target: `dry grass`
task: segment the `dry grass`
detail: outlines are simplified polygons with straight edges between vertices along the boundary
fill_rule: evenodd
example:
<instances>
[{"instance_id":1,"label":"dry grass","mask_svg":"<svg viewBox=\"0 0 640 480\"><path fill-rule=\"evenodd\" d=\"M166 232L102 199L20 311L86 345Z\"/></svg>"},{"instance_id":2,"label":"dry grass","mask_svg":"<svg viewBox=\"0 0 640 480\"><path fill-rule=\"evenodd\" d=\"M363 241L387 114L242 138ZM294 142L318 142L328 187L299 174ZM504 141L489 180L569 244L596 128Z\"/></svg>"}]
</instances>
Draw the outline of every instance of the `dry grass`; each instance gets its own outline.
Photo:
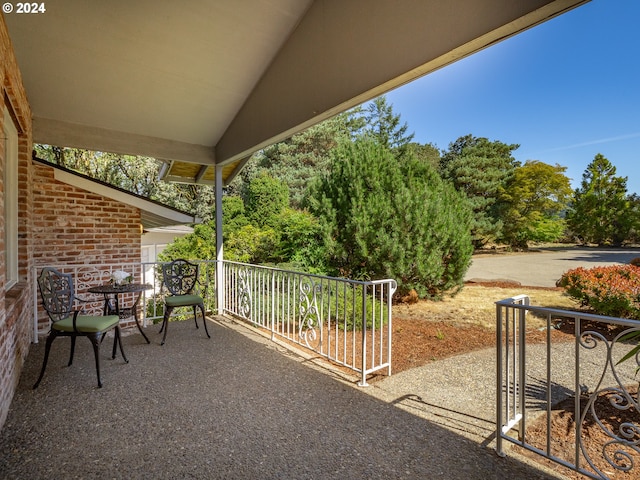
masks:
<instances>
[{"instance_id":1,"label":"dry grass","mask_svg":"<svg viewBox=\"0 0 640 480\"><path fill-rule=\"evenodd\" d=\"M421 300L412 304L399 304L394 306L394 317L413 318L437 322L443 320L458 326L479 326L491 329L495 328L496 309L495 302L523 294L530 296L531 305L572 310L577 308L576 302L566 295L561 288L548 289L533 287L501 287L469 284L465 286L456 296L446 298L440 301Z\"/></svg>"},{"instance_id":2,"label":"dry grass","mask_svg":"<svg viewBox=\"0 0 640 480\"><path fill-rule=\"evenodd\" d=\"M440 301L429 301L423 300L412 303L394 304L393 309L392 363L395 373L422 365L441 359L475 350L486 348L495 348L496 309L495 302L522 294L529 295L532 305L565 309L576 309L576 304L559 289L546 289L538 287L521 287L490 285L468 284L454 297L450 297ZM529 341L542 340L542 329L547 323L530 314L527 318L527 329L529 333ZM558 341L571 339L570 335L554 330L553 333Z\"/></svg>"}]
</instances>

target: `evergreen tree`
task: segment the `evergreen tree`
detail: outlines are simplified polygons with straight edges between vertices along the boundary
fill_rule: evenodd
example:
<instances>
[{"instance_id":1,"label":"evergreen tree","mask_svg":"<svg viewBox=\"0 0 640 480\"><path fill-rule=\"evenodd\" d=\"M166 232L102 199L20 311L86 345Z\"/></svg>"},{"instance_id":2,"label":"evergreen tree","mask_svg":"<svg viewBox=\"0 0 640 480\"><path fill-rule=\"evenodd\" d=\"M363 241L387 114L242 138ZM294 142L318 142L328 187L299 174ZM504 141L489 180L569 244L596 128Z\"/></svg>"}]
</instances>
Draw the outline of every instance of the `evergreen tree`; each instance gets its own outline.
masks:
<instances>
[{"instance_id":1,"label":"evergreen tree","mask_svg":"<svg viewBox=\"0 0 640 480\"><path fill-rule=\"evenodd\" d=\"M510 180L518 163L512 155L512 151L518 148L518 145L508 145L498 141L490 141L485 138L478 138L468 135L458 139L449 146L449 150L443 154L440 164L440 171L443 178L449 180L457 190L466 196L473 208L473 219L471 228L474 246L478 248L502 236L503 222L500 216L505 207L503 196L507 184Z\"/></svg>"},{"instance_id":2,"label":"evergreen tree","mask_svg":"<svg viewBox=\"0 0 640 480\"><path fill-rule=\"evenodd\" d=\"M400 157L406 153L408 146L414 137L413 133L407 135L408 125L405 123L401 124L401 117L393 112L393 106L387 102L386 96L383 95L370 102L362 111L362 117L364 121L360 135L372 135L380 144L393 151Z\"/></svg>"},{"instance_id":3,"label":"evergreen tree","mask_svg":"<svg viewBox=\"0 0 640 480\"><path fill-rule=\"evenodd\" d=\"M627 240L629 243L633 243L637 244L640 243L640 196L634 193L628 196L629 208L629 215L631 219L632 223L632 227L629 233Z\"/></svg>"},{"instance_id":4,"label":"evergreen tree","mask_svg":"<svg viewBox=\"0 0 640 480\"><path fill-rule=\"evenodd\" d=\"M408 156L400 161L391 150L371 137L364 137L352 142L344 142L333 153L330 173L319 179L312 187L307 201L311 212L319 218L324 227L328 263L338 275L359 279L395 278L398 282L398 292L403 295L414 288L421 297L437 297L461 285L471 259L472 247L469 232L471 213L465 200L448 184L442 181L435 170L427 163Z\"/></svg>"},{"instance_id":5,"label":"evergreen tree","mask_svg":"<svg viewBox=\"0 0 640 480\"><path fill-rule=\"evenodd\" d=\"M360 128L361 120L356 117L358 109L356 109L349 112L338 115L291 137L285 141L277 143L258 152L248 161L240 175L234 180L228 189L229 192L246 196L246 190L253 180L261 175L266 174L285 183L289 187L291 207L299 208L309 182L318 175L325 173L329 167L330 151L335 148L340 139L349 138Z\"/></svg>"},{"instance_id":6,"label":"evergreen tree","mask_svg":"<svg viewBox=\"0 0 640 480\"><path fill-rule=\"evenodd\" d=\"M256 178L248 185L244 199L246 215L253 224L260 227L267 226L273 227L277 222L277 218L289 205L289 191L287 185L283 182L264 173Z\"/></svg>"},{"instance_id":7,"label":"evergreen tree","mask_svg":"<svg viewBox=\"0 0 640 480\"><path fill-rule=\"evenodd\" d=\"M416 142L412 142L407 145L407 149L413 157L430 165L435 169L438 169L441 161L441 155L439 149L434 145L430 143L424 144L420 144Z\"/></svg>"},{"instance_id":8,"label":"evergreen tree","mask_svg":"<svg viewBox=\"0 0 640 480\"><path fill-rule=\"evenodd\" d=\"M407 135L408 124L401 124L400 116L394 113L391 105L387 103L385 96L376 99L364 107L360 106L338 115L297 134L286 140L266 148L252 156L245 166L241 174L232 183L226 191L233 194L239 194L246 198L248 187L256 177L267 174L283 182L289 187L291 208L300 208L309 183L318 176L326 174L329 168L331 151L342 141L354 140L363 136L370 136L394 151L398 155L402 155L409 148L418 156L429 162L439 161L439 151L431 145L422 145L411 142L413 134Z\"/></svg>"},{"instance_id":9,"label":"evergreen tree","mask_svg":"<svg viewBox=\"0 0 640 480\"><path fill-rule=\"evenodd\" d=\"M573 232L585 243L595 243L601 246L609 244L620 246L628 237L634 225L635 221L627 193L627 177L616 177L616 168L599 152L585 170L580 187L575 190L573 208L568 217L569 225Z\"/></svg>"}]
</instances>

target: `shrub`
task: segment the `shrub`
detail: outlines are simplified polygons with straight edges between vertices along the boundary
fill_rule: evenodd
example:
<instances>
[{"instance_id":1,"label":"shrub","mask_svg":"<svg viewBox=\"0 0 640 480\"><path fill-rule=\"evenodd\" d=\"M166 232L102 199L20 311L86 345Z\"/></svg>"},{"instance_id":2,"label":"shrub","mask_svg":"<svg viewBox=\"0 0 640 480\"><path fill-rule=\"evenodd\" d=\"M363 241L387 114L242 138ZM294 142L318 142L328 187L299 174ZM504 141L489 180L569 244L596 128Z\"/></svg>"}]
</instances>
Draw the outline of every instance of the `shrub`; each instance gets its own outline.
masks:
<instances>
[{"instance_id":1,"label":"shrub","mask_svg":"<svg viewBox=\"0 0 640 480\"><path fill-rule=\"evenodd\" d=\"M596 267L589 269L581 267L565 272L557 284L564 288L567 294L578 301L584 306L588 306L598 314L624 318L640 319L640 273L636 267L631 265L615 265L617 266Z\"/></svg>"},{"instance_id":2,"label":"shrub","mask_svg":"<svg viewBox=\"0 0 640 480\"><path fill-rule=\"evenodd\" d=\"M318 328L321 323L326 332L330 333L330 330L351 331L362 331L364 318L366 322L366 328L379 330L388 324L387 298L378 287L374 295L370 286L343 283L338 281L294 275L284 272L276 274L272 281L278 286L273 290L258 285L247 298L250 303L250 310L258 318L266 318L262 314L258 314L265 306L274 305L279 324L278 329L295 329L304 330L309 327Z\"/></svg>"},{"instance_id":3,"label":"shrub","mask_svg":"<svg viewBox=\"0 0 640 480\"><path fill-rule=\"evenodd\" d=\"M393 278L398 282L398 296L404 296L414 289L420 297L437 298L450 291L460 288L471 260L472 248L470 232L471 210L466 199L449 183L442 180L435 169L429 164L409 155L404 156L400 162L386 146L367 138L351 143L344 143L332 151L331 171L310 186L307 202L311 213L318 217L324 233L327 266L332 269L331 274L362 280Z\"/></svg>"},{"instance_id":4,"label":"shrub","mask_svg":"<svg viewBox=\"0 0 640 480\"><path fill-rule=\"evenodd\" d=\"M262 227L268 226L274 227L278 217L289 205L289 190L287 185L283 182L270 176L265 173L252 180L246 189L244 201L247 216L252 224Z\"/></svg>"},{"instance_id":5,"label":"shrub","mask_svg":"<svg viewBox=\"0 0 640 480\"><path fill-rule=\"evenodd\" d=\"M640 267L640 257L634 257L629 263L634 266L636 267Z\"/></svg>"},{"instance_id":6,"label":"shrub","mask_svg":"<svg viewBox=\"0 0 640 480\"><path fill-rule=\"evenodd\" d=\"M228 260L250 263L266 263L271 261L272 252L275 251L278 241L276 232L270 227L261 228L253 225L247 225L231 233L225 243L225 258Z\"/></svg>"}]
</instances>

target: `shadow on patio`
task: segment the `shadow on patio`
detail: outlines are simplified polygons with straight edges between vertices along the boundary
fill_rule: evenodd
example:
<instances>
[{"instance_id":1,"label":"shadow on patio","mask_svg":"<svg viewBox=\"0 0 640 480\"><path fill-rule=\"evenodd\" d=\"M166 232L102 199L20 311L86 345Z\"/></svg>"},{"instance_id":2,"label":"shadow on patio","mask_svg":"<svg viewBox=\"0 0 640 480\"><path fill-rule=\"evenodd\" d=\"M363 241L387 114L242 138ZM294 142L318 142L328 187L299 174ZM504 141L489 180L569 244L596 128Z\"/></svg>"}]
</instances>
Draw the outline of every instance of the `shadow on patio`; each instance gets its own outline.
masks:
<instances>
[{"instance_id":1,"label":"shadow on patio","mask_svg":"<svg viewBox=\"0 0 640 480\"><path fill-rule=\"evenodd\" d=\"M47 372L38 390L31 389L41 366L45 342L32 346L6 423L0 435L0 476L5 479L84 478L175 478L392 479L426 479L443 477L456 479L549 478L547 474L510 456L502 460L493 450L375 398L359 388L310 365L294 354L283 354L278 347L223 321L209 323L210 340L189 321L171 323L166 345L161 347L156 325L146 329L153 344L147 345L137 332L123 338L130 363L125 365L121 357L109 358L112 339L107 337L102 353L103 389L97 389L90 342L80 338L77 343L74 366L66 368L69 339L59 339L54 342Z\"/></svg>"}]
</instances>

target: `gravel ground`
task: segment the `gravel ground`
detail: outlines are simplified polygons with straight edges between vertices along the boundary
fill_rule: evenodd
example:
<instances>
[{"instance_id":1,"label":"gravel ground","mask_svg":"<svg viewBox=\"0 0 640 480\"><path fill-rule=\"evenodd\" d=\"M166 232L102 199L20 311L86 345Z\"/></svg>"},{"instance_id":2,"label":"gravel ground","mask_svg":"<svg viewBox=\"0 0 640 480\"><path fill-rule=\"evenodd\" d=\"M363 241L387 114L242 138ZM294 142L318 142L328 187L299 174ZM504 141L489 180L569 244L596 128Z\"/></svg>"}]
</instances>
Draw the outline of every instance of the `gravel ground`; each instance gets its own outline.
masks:
<instances>
[{"instance_id":1,"label":"gravel ground","mask_svg":"<svg viewBox=\"0 0 640 480\"><path fill-rule=\"evenodd\" d=\"M109 359L110 338L102 348L104 388L97 389L90 343L79 339L74 364L67 369L68 339L56 339L45 377L37 390L31 390L43 358L44 341L32 346L6 423L0 435L0 477L4 479L97 478L125 479L142 478L165 479L203 478L248 479L493 479L544 479L557 477L516 456L498 457L490 446L492 429L490 413L473 407L478 393L494 391L493 365L486 377L468 381L465 397L442 386L466 378L463 371L479 373L480 367L473 361L449 361L391 377L365 389L330 373L227 321L210 323L211 340L190 321L171 324L166 346L160 346L155 326L148 329L152 344L148 346L137 333L125 337L125 349L131 363ZM477 423L482 434L468 434ZM451 402L454 398L462 401L464 408Z\"/></svg>"},{"instance_id":2,"label":"gravel ground","mask_svg":"<svg viewBox=\"0 0 640 480\"><path fill-rule=\"evenodd\" d=\"M452 357L393 375L374 383L371 394L380 399L393 404L477 442L493 445L496 413L496 353L494 349L487 349ZM575 362L575 348L573 342L554 344L551 349L552 367L551 383L552 405L573 396L575 382L573 366ZM528 412L543 412L546 407L546 346L539 345L527 345L526 395ZM603 385L618 386L618 381L610 374L610 366L606 365L606 347L602 342L599 347L592 350L580 349L580 384L590 393L596 390L596 386L600 380ZM624 386L637 383L633 362L629 361L616 367L619 380ZM602 371L608 372L601 379Z\"/></svg>"}]
</instances>

